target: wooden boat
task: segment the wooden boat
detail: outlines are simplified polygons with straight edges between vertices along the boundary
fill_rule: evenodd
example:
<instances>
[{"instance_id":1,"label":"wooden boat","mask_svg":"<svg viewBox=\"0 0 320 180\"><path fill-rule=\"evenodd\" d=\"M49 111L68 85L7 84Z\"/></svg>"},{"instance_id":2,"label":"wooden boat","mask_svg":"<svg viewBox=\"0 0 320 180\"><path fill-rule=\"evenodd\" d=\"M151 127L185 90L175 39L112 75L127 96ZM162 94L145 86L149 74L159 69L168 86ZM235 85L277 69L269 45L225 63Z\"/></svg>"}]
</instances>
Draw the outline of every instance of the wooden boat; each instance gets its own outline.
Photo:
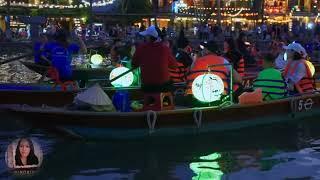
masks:
<instances>
[{"instance_id":1,"label":"wooden boat","mask_svg":"<svg viewBox=\"0 0 320 180\"><path fill-rule=\"evenodd\" d=\"M109 74L111 71L112 70L105 67L97 68L82 68L74 67L73 70L73 79L76 80L83 80L87 81L91 79L107 79ZM21 61L21 63L29 69L37 73L41 74L45 74L48 70L49 67L47 66L39 65L33 62Z\"/></svg>"},{"instance_id":2,"label":"wooden boat","mask_svg":"<svg viewBox=\"0 0 320 180\"><path fill-rule=\"evenodd\" d=\"M285 99L249 105L223 105L218 107L196 108L177 108L173 110L157 112L152 111L142 112L104 112L72 111L61 108L45 106L13 105L1 105L1 109L20 116L26 121L34 124L46 127L57 127L77 136L87 138L107 138L116 139L139 138L149 136L171 136L204 133L228 130L229 129L237 129L250 126L280 122L289 122L310 116L314 117L320 115L320 94L316 93L297 97L292 97Z\"/></svg>"},{"instance_id":3,"label":"wooden boat","mask_svg":"<svg viewBox=\"0 0 320 180\"><path fill-rule=\"evenodd\" d=\"M63 106L73 101L76 94L83 89L75 90L69 89L66 91L62 91L60 87L54 88L49 84L41 84L43 85L35 84L0 84L0 97L2 99L0 104L23 104L35 106L40 106L45 103L50 106ZM130 92L130 97L135 99L139 99L143 96L141 91L139 87L132 87L128 88L123 88L122 90ZM105 92L111 97L118 89L112 88L104 88Z\"/></svg>"}]
</instances>

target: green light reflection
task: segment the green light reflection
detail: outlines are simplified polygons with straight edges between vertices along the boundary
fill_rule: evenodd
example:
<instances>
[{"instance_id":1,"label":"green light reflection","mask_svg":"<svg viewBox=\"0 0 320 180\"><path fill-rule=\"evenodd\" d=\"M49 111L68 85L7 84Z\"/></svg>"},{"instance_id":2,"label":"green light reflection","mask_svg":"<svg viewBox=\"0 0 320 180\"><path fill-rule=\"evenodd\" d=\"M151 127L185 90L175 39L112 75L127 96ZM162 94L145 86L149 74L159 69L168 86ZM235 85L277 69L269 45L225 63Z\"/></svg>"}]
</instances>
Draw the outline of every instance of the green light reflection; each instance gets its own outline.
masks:
<instances>
[{"instance_id":1,"label":"green light reflection","mask_svg":"<svg viewBox=\"0 0 320 180\"><path fill-rule=\"evenodd\" d=\"M218 169L220 168L219 164L214 160L221 158L221 154L217 153L214 153L206 156L202 156L198 159L202 160L206 160L207 161L200 162L196 162L190 163L189 167L196 175L192 177L192 180L221 180L222 175L223 177L223 172L220 170Z\"/></svg>"}]
</instances>

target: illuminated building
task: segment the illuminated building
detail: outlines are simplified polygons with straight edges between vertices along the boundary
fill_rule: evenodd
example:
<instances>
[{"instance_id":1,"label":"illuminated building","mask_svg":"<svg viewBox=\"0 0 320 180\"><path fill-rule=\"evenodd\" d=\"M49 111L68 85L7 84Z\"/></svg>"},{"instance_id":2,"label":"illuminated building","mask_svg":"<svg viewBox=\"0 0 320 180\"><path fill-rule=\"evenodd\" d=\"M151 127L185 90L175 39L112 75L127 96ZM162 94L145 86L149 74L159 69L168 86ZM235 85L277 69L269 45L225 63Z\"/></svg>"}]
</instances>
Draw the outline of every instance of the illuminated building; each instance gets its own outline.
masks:
<instances>
[{"instance_id":1,"label":"illuminated building","mask_svg":"<svg viewBox=\"0 0 320 180\"><path fill-rule=\"evenodd\" d=\"M88 9L90 6L90 0L37 0L0 0L0 28L5 30L5 16L9 14L11 18L10 25L12 28L21 27L27 26L17 20L17 16L43 16L52 21L61 21L65 24L71 28L72 23L83 23L87 19L88 13ZM114 0L93 0L92 4L93 10L98 10L106 7L114 2Z\"/></svg>"}]
</instances>

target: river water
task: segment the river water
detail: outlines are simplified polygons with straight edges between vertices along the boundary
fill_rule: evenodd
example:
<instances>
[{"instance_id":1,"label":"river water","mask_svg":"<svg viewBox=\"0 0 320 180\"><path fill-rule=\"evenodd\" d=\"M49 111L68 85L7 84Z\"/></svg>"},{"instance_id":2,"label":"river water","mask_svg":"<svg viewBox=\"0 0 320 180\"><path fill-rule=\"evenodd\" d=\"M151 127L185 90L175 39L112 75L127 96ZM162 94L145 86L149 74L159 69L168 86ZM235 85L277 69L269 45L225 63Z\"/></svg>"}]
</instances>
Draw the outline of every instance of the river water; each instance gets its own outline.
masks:
<instances>
[{"instance_id":1,"label":"river water","mask_svg":"<svg viewBox=\"0 0 320 180\"><path fill-rule=\"evenodd\" d=\"M263 179L269 180L286 179L320 179L320 138L319 123L311 119L307 119L295 124L281 124L270 126L264 126L248 128L241 130L182 137L162 138L149 138L137 140L115 141L109 140L101 141L79 140L71 139L55 133L41 129L34 128L23 124L14 117L3 115L0 132L0 179L12 179L17 178L7 168L4 155L8 145L17 138L26 136L30 137L39 144L44 154L41 168L30 179L104 179L119 180L127 179L158 180L182 180L195 179L199 180L232 179L258 180Z\"/></svg>"},{"instance_id":2,"label":"river water","mask_svg":"<svg viewBox=\"0 0 320 180\"><path fill-rule=\"evenodd\" d=\"M249 180L308 179L320 179L320 123L314 118L301 120L297 123L289 123L247 128L240 130L181 137L159 138L149 138L137 140L115 141L107 140L103 141L77 140L69 138L57 133L28 125L23 123L20 118L2 113L0 124L0 179L11 179L22 178L13 174L7 166L5 156L8 145L19 137L30 137L38 143L43 152L43 161L40 169L30 177L21 176L25 179L73 179L80 180L84 179L131 180L187 180L192 179L196 180L239 179ZM36 82L39 76L27 70L17 62L1 66L1 82L30 83Z\"/></svg>"}]
</instances>

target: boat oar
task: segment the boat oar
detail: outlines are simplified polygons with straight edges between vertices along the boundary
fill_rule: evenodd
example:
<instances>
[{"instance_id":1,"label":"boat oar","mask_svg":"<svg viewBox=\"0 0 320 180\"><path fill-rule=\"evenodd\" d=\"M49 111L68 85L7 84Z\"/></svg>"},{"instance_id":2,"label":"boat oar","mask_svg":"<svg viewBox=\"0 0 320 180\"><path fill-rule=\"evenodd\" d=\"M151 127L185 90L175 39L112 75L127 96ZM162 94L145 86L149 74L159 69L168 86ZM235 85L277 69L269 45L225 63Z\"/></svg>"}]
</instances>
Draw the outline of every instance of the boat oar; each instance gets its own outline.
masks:
<instances>
[{"instance_id":1,"label":"boat oar","mask_svg":"<svg viewBox=\"0 0 320 180\"><path fill-rule=\"evenodd\" d=\"M132 68L121 74L114 78L109 81L110 83L122 77L136 69L138 68L136 67L134 68Z\"/></svg>"},{"instance_id":2,"label":"boat oar","mask_svg":"<svg viewBox=\"0 0 320 180\"><path fill-rule=\"evenodd\" d=\"M20 56L5 60L0 62L0 65L12 62L20 59L33 56L33 53L27 53L29 54L25 54Z\"/></svg>"}]
</instances>

